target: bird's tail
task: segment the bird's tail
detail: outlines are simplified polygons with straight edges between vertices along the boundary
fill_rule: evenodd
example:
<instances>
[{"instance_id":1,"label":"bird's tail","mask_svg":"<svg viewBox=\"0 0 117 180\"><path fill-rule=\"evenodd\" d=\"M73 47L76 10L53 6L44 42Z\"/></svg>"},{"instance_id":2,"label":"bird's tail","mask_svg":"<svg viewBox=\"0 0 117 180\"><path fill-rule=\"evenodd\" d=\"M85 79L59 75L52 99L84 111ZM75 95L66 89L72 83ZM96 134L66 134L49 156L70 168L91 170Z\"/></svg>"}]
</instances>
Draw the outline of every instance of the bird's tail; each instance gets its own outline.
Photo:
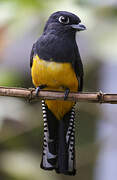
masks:
<instances>
[{"instance_id":1,"label":"bird's tail","mask_svg":"<svg viewBox=\"0 0 117 180\"><path fill-rule=\"evenodd\" d=\"M57 138L58 134L58 121L54 115L52 113L47 107L45 104L44 100L42 100L43 119L44 121L44 137L43 148L43 152L41 164L41 168L47 170L52 170L56 168L57 156L57 143L58 145L57 141L58 137Z\"/></svg>"},{"instance_id":2,"label":"bird's tail","mask_svg":"<svg viewBox=\"0 0 117 180\"><path fill-rule=\"evenodd\" d=\"M68 175L75 175L76 172L75 167L75 133L74 124L75 112L73 107L72 110L64 116L62 120L57 120L55 116L53 114L47 107L44 102L43 100L42 102L43 115L44 123L44 135L43 154L41 164L41 168L45 169L46 170L51 170L55 169L57 173L60 173Z\"/></svg>"},{"instance_id":3,"label":"bird's tail","mask_svg":"<svg viewBox=\"0 0 117 180\"><path fill-rule=\"evenodd\" d=\"M72 110L64 116L62 120L60 121L59 122L59 130L58 153L58 166L56 170L57 173L62 173L68 175L74 175L76 174L75 163L75 129L74 125L75 126L74 122L75 114L74 108L72 108Z\"/></svg>"}]
</instances>

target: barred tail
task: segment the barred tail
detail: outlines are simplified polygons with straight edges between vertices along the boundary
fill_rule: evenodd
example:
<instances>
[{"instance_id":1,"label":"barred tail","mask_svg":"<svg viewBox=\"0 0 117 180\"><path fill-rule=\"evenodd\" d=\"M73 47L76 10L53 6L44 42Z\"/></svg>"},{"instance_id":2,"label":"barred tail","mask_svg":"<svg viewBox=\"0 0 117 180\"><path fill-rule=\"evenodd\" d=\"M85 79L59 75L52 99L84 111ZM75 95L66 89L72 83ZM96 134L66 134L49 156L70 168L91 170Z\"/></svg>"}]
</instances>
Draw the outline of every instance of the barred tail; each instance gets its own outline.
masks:
<instances>
[{"instance_id":1,"label":"barred tail","mask_svg":"<svg viewBox=\"0 0 117 180\"><path fill-rule=\"evenodd\" d=\"M52 170L56 168L57 154L57 130L58 126L57 124L57 120L53 114L49 110L45 104L46 103L42 100L43 119L44 121L44 137L43 148L43 152L41 164L41 168L47 170Z\"/></svg>"},{"instance_id":2,"label":"barred tail","mask_svg":"<svg viewBox=\"0 0 117 180\"><path fill-rule=\"evenodd\" d=\"M64 116L63 120L60 121L59 128L59 134L58 157L58 168L56 170L57 173L62 173L68 175L74 175L76 174L75 163L75 129L74 124L75 112L73 107L72 110Z\"/></svg>"},{"instance_id":3,"label":"barred tail","mask_svg":"<svg viewBox=\"0 0 117 180\"><path fill-rule=\"evenodd\" d=\"M41 168L47 170L51 170L55 169L56 172L68 175L75 175L76 172L75 167L75 133L74 124L75 112L73 107L72 110L64 116L62 120L57 120L55 116L53 114L47 107L44 102L45 101L42 101L42 105L44 124L44 135L43 152L41 164Z\"/></svg>"}]
</instances>

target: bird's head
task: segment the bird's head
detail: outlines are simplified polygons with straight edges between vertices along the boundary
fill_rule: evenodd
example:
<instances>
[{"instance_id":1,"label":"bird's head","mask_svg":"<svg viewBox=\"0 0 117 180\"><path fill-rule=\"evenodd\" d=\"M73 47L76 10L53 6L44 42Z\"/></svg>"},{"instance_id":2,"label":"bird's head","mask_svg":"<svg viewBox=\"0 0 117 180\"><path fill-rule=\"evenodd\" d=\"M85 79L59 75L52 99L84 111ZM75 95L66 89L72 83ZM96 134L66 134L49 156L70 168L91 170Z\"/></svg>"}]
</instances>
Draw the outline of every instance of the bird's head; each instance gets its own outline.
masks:
<instances>
[{"instance_id":1,"label":"bird's head","mask_svg":"<svg viewBox=\"0 0 117 180\"><path fill-rule=\"evenodd\" d=\"M72 13L64 11L60 11L53 13L49 18L45 26L44 31L45 32L52 31L56 31L61 32L68 31L72 32L81 31L85 30L86 28L82 23L81 25L81 21L79 17Z\"/></svg>"}]
</instances>

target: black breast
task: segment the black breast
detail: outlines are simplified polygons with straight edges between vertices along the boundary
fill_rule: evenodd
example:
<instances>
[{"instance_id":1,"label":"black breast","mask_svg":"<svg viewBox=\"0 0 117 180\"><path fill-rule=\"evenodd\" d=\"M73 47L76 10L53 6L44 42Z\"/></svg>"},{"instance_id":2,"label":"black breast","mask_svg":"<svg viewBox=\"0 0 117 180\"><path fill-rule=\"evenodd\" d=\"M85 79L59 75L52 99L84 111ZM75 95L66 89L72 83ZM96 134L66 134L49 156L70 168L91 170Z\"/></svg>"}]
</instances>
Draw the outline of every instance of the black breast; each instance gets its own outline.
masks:
<instances>
[{"instance_id":1,"label":"black breast","mask_svg":"<svg viewBox=\"0 0 117 180\"><path fill-rule=\"evenodd\" d=\"M67 37L66 35L60 36L60 37L53 34L49 35L42 35L38 40L36 44L36 52L40 58L48 61L51 60L53 60L57 62L70 62L74 61L76 57L75 56L75 52L76 42L74 38Z\"/></svg>"}]
</instances>

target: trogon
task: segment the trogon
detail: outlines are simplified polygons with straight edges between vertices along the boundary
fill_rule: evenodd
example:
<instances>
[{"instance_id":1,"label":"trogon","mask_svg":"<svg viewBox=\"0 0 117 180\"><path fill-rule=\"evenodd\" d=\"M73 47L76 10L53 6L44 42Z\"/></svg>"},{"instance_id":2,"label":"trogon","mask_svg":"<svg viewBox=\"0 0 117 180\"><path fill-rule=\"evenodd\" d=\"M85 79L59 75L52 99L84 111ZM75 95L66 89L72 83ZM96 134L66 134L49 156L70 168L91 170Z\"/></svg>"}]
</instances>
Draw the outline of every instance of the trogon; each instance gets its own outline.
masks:
<instances>
[{"instance_id":1,"label":"trogon","mask_svg":"<svg viewBox=\"0 0 117 180\"><path fill-rule=\"evenodd\" d=\"M83 67L81 59L76 41L76 32L85 30L86 28L81 22L80 18L74 14L69 12L63 11L59 11L52 14L49 18L40 37L33 45L30 57L30 62L32 81L36 89L37 96L40 89L55 91L64 91L64 100L43 100L42 105L44 125L44 138L42 159L41 164L41 168L48 170L52 170L54 169L57 173L61 173L67 175L76 175L75 158L75 127L74 120L75 116L74 107L75 101L67 101L67 99L69 92L78 92L82 91L83 85Z\"/></svg>"}]
</instances>

